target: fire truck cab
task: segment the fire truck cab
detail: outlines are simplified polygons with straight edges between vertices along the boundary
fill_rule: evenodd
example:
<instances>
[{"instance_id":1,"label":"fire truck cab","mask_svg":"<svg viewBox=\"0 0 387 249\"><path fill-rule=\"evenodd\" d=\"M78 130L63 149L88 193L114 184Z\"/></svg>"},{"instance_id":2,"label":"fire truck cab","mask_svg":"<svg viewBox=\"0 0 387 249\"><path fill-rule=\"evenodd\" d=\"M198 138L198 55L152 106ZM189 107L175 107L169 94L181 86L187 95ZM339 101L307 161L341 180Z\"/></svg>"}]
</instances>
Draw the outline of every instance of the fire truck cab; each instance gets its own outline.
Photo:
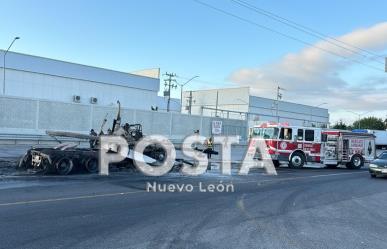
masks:
<instances>
[{"instance_id":1,"label":"fire truck cab","mask_svg":"<svg viewBox=\"0 0 387 249\"><path fill-rule=\"evenodd\" d=\"M280 161L287 161L290 168L302 168L306 162L320 162L321 158L322 130L321 128L308 127L294 126L290 126L286 124L261 124L263 125L253 127L250 131L251 137L260 138L264 139L268 148L268 152L271 156L274 164L277 168L280 164Z\"/></svg>"}]
</instances>

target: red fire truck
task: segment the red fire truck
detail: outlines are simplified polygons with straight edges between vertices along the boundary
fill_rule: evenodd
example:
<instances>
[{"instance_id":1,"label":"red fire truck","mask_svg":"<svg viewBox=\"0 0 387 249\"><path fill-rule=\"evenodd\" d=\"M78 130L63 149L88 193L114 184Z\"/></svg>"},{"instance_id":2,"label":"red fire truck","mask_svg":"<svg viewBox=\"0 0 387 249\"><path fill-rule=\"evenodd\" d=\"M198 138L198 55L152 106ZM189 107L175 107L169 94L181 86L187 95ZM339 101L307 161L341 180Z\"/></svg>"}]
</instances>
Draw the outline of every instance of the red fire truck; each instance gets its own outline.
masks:
<instances>
[{"instance_id":1,"label":"red fire truck","mask_svg":"<svg viewBox=\"0 0 387 249\"><path fill-rule=\"evenodd\" d=\"M349 168L357 169L362 167L366 161L372 160L375 156L375 139L373 135L367 134L356 133L345 131L331 130L311 127L293 126L286 124L265 123L251 128L250 133L251 137L264 139L275 166L279 167L281 161L287 161L290 168L302 168L306 162L311 162L322 163L330 167L336 167L340 164L344 164Z\"/></svg>"}]
</instances>

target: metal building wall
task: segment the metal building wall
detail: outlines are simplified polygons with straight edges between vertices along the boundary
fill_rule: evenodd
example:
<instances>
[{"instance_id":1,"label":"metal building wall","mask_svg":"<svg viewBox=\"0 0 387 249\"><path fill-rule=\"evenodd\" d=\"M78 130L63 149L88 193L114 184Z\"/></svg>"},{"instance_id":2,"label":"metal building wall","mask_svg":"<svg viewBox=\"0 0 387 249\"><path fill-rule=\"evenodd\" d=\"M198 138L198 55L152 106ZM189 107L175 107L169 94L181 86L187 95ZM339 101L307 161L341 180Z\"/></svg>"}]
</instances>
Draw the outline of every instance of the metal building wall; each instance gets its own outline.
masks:
<instances>
[{"instance_id":1,"label":"metal building wall","mask_svg":"<svg viewBox=\"0 0 387 249\"><path fill-rule=\"evenodd\" d=\"M329 124L329 114L327 109L284 101L278 101L278 115L280 118L279 122L287 122L293 125L308 126L315 125L319 126L323 124ZM277 113L276 100L272 99L252 96L250 98L250 106L249 108L250 118L259 121L277 121Z\"/></svg>"},{"instance_id":2,"label":"metal building wall","mask_svg":"<svg viewBox=\"0 0 387 249\"><path fill-rule=\"evenodd\" d=\"M192 91L192 106L191 108L192 114L201 114L207 116L213 116L217 115L223 117L228 117L236 119L249 119L249 125L253 125L255 122L268 121L277 121L276 102L274 99L251 96L248 86L240 88L233 88L219 89ZM327 109L284 101L279 101L278 108L279 122L287 122L293 125L310 126L314 125L321 126L329 123L329 114ZM183 105L183 112L188 114L187 106L189 106L188 102L190 95L190 90L183 93L184 100ZM218 105L216 105L216 96L218 93Z\"/></svg>"},{"instance_id":3,"label":"metal building wall","mask_svg":"<svg viewBox=\"0 0 387 249\"><path fill-rule=\"evenodd\" d=\"M73 102L73 96L77 95L81 97L81 103L85 104L90 103L90 98L94 97L98 99L97 105L114 105L119 99L123 106L138 109L150 110L152 105L155 106L158 102L157 92L143 89L132 88L116 85L107 84L56 76L21 71L11 70L7 69L6 76L6 96L15 96L28 98L41 99L66 102Z\"/></svg>"},{"instance_id":4,"label":"metal building wall","mask_svg":"<svg viewBox=\"0 0 387 249\"><path fill-rule=\"evenodd\" d=\"M159 101L157 95L159 88L159 79L142 76L106 69L66 62L45 58L11 52L8 52L6 58L5 95L3 92L4 81L1 79L1 94L8 96L13 96L51 100L55 101L72 102L74 94L81 97L81 103L90 103L90 98L94 97L98 99L97 105L106 105L115 104L117 100L121 101L122 105L131 108L150 110L152 106L156 106ZM0 61L1 75L3 77L3 60ZM1 58L4 51L0 51Z\"/></svg>"},{"instance_id":5,"label":"metal building wall","mask_svg":"<svg viewBox=\"0 0 387 249\"><path fill-rule=\"evenodd\" d=\"M126 87L141 89L157 92L159 91L159 80L151 77L147 77L108 69L68 62L47 58L37 56L18 53L9 51L6 56L6 68L20 71L33 72L40 74L50 75L93 82L105 83L107 84L120 85ZM3 58L4 51L0 49L0 57ZM3 59L0 62L0 67L3 68Z\"/></svg>"},{"instance_id":6,"label":"metal building wall","mask_svg":"<svg viewBox=\"0 0 387 249\"><path fill-rule=\"evenodd\" d=\"M215 111L211 110L217 108L220 110L231 110L237 112L248 112L249 108L249 88L246 87L242 88L228 88L218 89L204 90L192 91L192 101L191 110L192 114L202 114L206 116L210 116ZM185 91L183 94L183 113L188 113L189 99L191 95L191 91ZM201 107L209 108L206 110ZM218 98L218 103L215 102Z\"/></svg>"}]
</instances>

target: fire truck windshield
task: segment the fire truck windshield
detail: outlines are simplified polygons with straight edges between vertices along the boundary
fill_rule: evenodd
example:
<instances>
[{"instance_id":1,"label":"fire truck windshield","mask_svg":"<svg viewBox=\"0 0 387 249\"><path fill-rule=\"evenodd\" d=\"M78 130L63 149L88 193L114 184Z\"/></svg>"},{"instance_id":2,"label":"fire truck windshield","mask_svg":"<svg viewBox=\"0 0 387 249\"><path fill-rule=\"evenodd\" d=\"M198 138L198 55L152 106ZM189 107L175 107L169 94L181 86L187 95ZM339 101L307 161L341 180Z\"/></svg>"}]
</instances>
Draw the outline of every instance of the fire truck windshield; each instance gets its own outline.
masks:
<instances>
[{"instance_id":1,"label":"fire truck windshield","mask_svg":"<svg viewBox=\"0 0 387 249\"><path fill-rule=\"evenodd\" d=\"M264 128L263 133L263 138L266 139L274 139L278 138L279 129L277 128Z\"/></svg>"},{"instance_id":2,"label":"fire truck windshield","mask_svg":"<svg viewBox=\"0 0 387 249\"><path fill-rule=\"evenodd\" d=\"M264 129L265 128L262 128L254 127L252 131L252 135L255 137L262 137L263 134L262 133Z\"/></svg>"}]
</instances>

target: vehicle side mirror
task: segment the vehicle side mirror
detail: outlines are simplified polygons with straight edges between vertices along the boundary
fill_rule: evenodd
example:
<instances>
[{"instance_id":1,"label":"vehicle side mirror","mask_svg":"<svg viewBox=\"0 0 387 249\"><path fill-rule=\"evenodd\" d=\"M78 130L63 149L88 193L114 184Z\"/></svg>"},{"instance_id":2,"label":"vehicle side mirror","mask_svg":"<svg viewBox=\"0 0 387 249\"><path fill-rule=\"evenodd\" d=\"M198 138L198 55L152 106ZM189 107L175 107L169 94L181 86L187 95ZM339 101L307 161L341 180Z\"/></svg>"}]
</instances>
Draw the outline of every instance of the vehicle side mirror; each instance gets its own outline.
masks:
<instances>
[{"instance_id":1,"label":"vehicle side mirror","mask_svg":"<svg viewBox=\"0 0 387 249\"><path fill-rule=\"evenodd\" d=\"M321 141L323 142L327 142L327 134L321 134Z\"/></svg>"}]
</instances>

